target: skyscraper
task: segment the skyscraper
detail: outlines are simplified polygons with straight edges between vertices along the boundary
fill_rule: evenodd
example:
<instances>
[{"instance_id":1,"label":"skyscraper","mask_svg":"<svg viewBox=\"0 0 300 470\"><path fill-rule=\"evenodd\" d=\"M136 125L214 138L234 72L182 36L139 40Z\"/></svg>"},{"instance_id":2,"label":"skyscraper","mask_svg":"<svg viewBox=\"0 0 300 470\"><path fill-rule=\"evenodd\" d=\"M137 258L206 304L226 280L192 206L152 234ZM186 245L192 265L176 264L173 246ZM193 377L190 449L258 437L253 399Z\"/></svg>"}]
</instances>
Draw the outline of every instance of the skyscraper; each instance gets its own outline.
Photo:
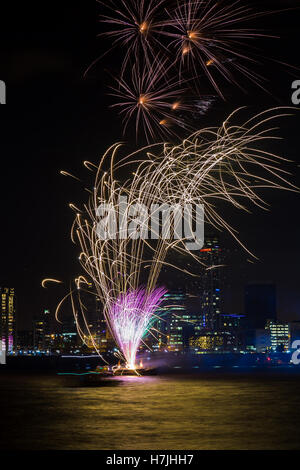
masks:
<instances>
[{"instance_id":1,"label":"skyscraper","mask_svg":"<svg viewBox=\"0 0 300 470\"><path fill-rule=\"evenodd\" d=\"M167 337L168 349L174 351L180 351L184 350L185 346L185 335L184 335L187 317L186 312L186 296L184 292L180 289L176 291L165 293L165 298L170 307L168 307L167 322Z\"/></svg>"},{"instance_id":2,"label":"skyscraper","mask_svg":"<svg viewBox=\"0 0 300 470\"><path fill-rule=\"evenodd\" d=\"M219 317L221 310L221 276L222 252L219 245L219 238L214 235L206 235L204 247L197 254L203 264L198 263L189 253L183 254L175 253L167 261L181 268L170 270L170 266L163 268L160 280L162 284L166 286L169 292L178 293L180 290L185 296L184 305L189 319L193 321L194 329L199 331L203 329L213 331L218 330Z\"/></svg>"},{"instance_id":3,"label":"skyscraper","mask_svg":"<svg viewBox=\"0 0 300 470\"><path fill-rule=\"evenodd\" d=\"M98 296L94 292L92 283L88 283L78 291L80 295L81 303L86 322L82 322L82 328L85 333L88 347L92 350L96 347L100 353L106 353L115 346L113 339L109 333L103 311L103 306Z\"/></svg>"},{"instance_id":4,"label":"skyscraper","mask_svg":"<svg viewBox=\"0 0 300 470\"><path fill-rule=\"evenodd\" d=\"M208 236L205 240L204 248L201 251L201 258L207 267L201 276L200 292L201 296L201 313L203 317L203 327L208 330L213 331L218 329L220 311L221 295L220 275L221 255L221 250L219 244L219 240L217 236Z\"/></svg>"},{"instance_id":5,"label":"skyscraper","mask_svg":"<svg viewBox=\"0 0 300 470\"><path fill-rule=\"evenodd\" d=\"M272 283L251 283L246 286L245 291L245 310L247 326L251 329L256 329L265 328L267 320L276 320L276 286Z\"/></svg>"},{"instance_id":6,"label":"skyscraper","mask_svg":"<svg viewBox=\"0 0 300 470\"><path fill-rule=\"evenodd\" d=\"M12 351L14 346L16 343L16 301L15 292L14 288L4 287L0 287L1 303L1 330L2 350L6 350L6 352Z\"/></svg>"},{"instance_id":7,"label":"skyscraper","mask_svg":"<svg viewBox=\"0 0 300 470\"><path fill-rule=\"evenodd\" d=\"M33 334L33 345L36 350L44 350L50 348L51 336L51 315L49 310L45 309L43 312L34 319Z\"/></svg>"}]
</instances>

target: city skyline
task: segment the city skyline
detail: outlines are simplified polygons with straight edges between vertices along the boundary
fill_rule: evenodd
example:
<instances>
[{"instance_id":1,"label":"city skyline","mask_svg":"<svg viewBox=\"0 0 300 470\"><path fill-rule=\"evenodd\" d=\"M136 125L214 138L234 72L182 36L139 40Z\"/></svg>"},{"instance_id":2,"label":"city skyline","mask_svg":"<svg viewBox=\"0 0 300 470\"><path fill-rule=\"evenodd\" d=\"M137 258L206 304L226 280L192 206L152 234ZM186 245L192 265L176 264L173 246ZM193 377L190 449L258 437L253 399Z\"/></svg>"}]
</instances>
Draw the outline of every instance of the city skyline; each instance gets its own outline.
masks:
<instances>
[{"instance_id":1,"label":"city skyline","mask_svg":"<svg viewBox=\"0 0 300 470\"><path fill-rule=\"evenodd\" d=\"M272 283L249 283L244 286L244 313L223 311L223 299L226 289L222 269L210 269L199 278L191 280L190 276L176 270L170 277L170 270L166 269L162 271L162 279L167 289L162 305L156 313L159 319L154 326L158 334L146 336L140 350L156 352L167 350L171 352L190 352L200 350L213 352L240 352L267 352L276 351L275 343L278 347L276 334L286 327L289 337L284 339L287 352L294 340L298 339L300 322L297 317L291 318L289 322L283 322L277 308L277 296L276 285ZM24 330L17 329L10 338L14 338L14 350L16 354L20 350L48 352L82 353L87 347L82 348L75 321L69 305L60 315L58 324L53 312L46 309L34 318L30 329ZM98 351L105 354L116 350L116 345L106 326L100 299L94 296L91 283L87 290L83 290L81 297L86 309L86 318ZM203 261L209 267L220 265L226 256L218 237L211 234L202 250ZM92 341L88 347L91 353L96 352ZM189 257L183 256L179 263L189 262ZM192 270L198 264L188 263L187 267ZM296 335L291 336L291 329L296 327ZM214 342L208 341L210 334Z\"/></svg>"}]
</instances>

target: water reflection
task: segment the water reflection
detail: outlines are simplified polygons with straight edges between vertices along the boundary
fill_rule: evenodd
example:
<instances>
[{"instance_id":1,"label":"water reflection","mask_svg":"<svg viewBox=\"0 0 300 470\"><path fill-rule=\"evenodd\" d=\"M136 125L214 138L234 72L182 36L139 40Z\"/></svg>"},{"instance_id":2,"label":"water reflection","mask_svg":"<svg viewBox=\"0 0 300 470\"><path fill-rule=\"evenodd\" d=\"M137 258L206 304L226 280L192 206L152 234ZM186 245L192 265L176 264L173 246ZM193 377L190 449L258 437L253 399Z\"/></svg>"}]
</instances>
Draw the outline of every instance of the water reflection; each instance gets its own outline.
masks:
<instances>
[{"instance_id":1,"label":"water reflection","mask_svg":"<svg viewBox=\"0 0 300 470\"><path fill-rule=\"evenodd\" d=\"M298 401L300 382L298 377L290 376L267 377L236 374L230 377L216 373L210 376L149 376L145 377L121 376L105 379L106 385L98 387L69 387L53 376L44 377L35 375L28 377L15 374L2 378L2 386L0 390L1 426L6 431L0 442L1 449L135 449L300 449L298 431L300 420Z\"/></svg>"}]
</instances>

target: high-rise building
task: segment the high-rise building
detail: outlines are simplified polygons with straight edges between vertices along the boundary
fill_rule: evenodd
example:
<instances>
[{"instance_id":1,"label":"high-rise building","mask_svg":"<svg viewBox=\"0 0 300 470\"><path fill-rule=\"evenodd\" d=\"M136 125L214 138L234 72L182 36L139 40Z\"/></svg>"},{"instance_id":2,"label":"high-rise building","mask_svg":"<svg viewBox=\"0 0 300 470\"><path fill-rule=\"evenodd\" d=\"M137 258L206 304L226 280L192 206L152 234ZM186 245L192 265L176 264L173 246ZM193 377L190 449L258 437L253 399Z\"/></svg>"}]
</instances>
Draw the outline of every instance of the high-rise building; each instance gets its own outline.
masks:
<instances>
[{"instance_id":1,"label":"high-rise building","mask_svg":"<svg viewBox=\"0 0 300 470\"><path fill-rule=\"evenodd\" d=\"M265 328L266 322L270 320L276 321L276 286L272 283L251 283L246 286L245 291L245 310L247 326L250 329L258 329Z\"/></svg>"},{"instance_id":2,"label":"high-rise building","mask_svg":"<svg viewBox=\"0 0 300 470\"><path fill-rule=\"evenodd\" d=\"M235 352L242 349L244 345L244 338L243 329L244 325L245 315L235 314L226 314L224 313L219 315L219 322L218 333L225 335L225 339L224 343L227 351Z\"/></svg>"},{"instance_id":3,"label":"high-rise building","mask_svg":"<svg viewBox=\"0 0 300 470\"><path fill-rule=\"evenodd\" d=\"M93 325L92 330L94 333L97 347L101 353L107 353L114 345L113 339L109 333L103 312L103 306L99 298L97 296L95 300L96 304L95 313L92 320Z\"/></svg>"},{"instance_id":4,"label":"high-rise building","mask_svg":"<svg viewBox=\"0 0 300 470\"><path fill-rule=\"evenodd\" d=\"M221 291L220 272L221 258L221 250L219 244L219 240L217 236L209 236L211 237L206 237L204 246L200 253L201 257L207 268L201 275L199 287L201 302L201 306L200 310L203 318L203 327L212 332L218 329L219 317L221 310Z\"/></svg>"},{"instance_id":5,"label":"high-rise building","mask_svg":"<svg viewBox=\"0 0 300 470\"><path fill-rule=\"evenodd\" d=\"M166 316L167 324L167 339L168 349L172 351L183 351L185 348L185 332L186 322L188 321L186 307L186 295L181 289L165 294L165 298L168 304L169 304L167 318Z\"/></svg>"},{"instance_id":6,"label":"high-rise building","mask_svg":"<svg viewBox=\"0 0 300 470\"><path fill-rule=\"evenodd\" d=\"M0 287L1 303L1 332L2 350L9 352L13 350L14 346L16 346L16 299L15 292L14 288L4 287Z\"/></svg>"},{"instance_id":7,"label":"high-rise building","mask_svg":"<svg viewBox=\"0 0 300 470\"><path fill-rule=\"evenodd\" d=\"M195 315L189 313L187 306L189 295L185 293L182 289L178 288L177 290L169 290L164 296L163 303L157 310L155 313L158 318L154 326L155 330L144 339L145 345L140 348L141 350L148 349L155 351L164 350L177 352L187 350L189 346L189 337L193 334L196 317Z\"/></svg>"},{"instance_id":8,"label":"high-rise building","mask_svg":"<svg viewBox=\"0 0 300 470\"><path fill-rule=\"evenodd\" d=\"M65 353L71 353L78 349L78 337L76 323L74 316L71 314L69 314L68 317L63 319L63 322L61 327L61 331L59 335L57 335L56 339L57 345L59 350L63 351Z\"/></svg>"},{"instance_id":9,"label":"high-rise building","mask_svg":"<svg viewBox=\"0 0 300 470\"><path fill-rule=\"evenodd\" d=\"M20 350L31 350L33 347L33 331L25 330L20 330L22 331L18 331L17 338L17 349Z\"/></svg>"},{"instance_id":10,"label":"high-rise building","mask_svg":"<svg viewBox=\"0 0 300 470\"><path fill-rule=\"evenodd\" d=\"M33 332L33 345L36 350L45 350L50 348L51 338L51 315L49 310L46 309L34 319Z\"/></svg>"},{"instance_id":11,"label":"high-rise building","mask_svg":"<svg viewBox=\"0 0 300 470\"><path fill-rule=\"evenodd\" d=\"M221 295L220 275L221 251L217 236L207 236L204 247L197 253L202 263L197 262L189 253L173 253L169 255L167 267L163 267L160 278L160 284L165 286L168 291L164 298L164 302L156 313L159 318L155 326L157 331L153 333L157 340L149 334L144 342L154 350L184 351L189 349L189 338L199 336L205 331L213 332L218 329L220 311ZM170 265L175 265L178 269L170 268Z\"/></svg>"},{"instance_id":12,"label":"high-rise building","mask_svg":"<svg viewBox=\"0 0 300 470\"><path fill-rule=\"evenodd\" d=\"M103 312L103 306L98 296L94 294L93 285L90 283L84 286L84 288L80 289L80 293L81 305L85 316L86 322L82 322L83 331L85 331L87 344L88 348L92 350L96 349L101 353L106 353L112 351L115 346L113 339L109 333Z\"/></svg>"},{"instance_id":13,"label":"high-rise building","mask_svg":"<svg viewBox=\"0 0 300 470\"><path fill-rule=\"evenodd\" d=\"M267 321L266 329L270 330L270 334L271 348L274 351L278 351L282 352L288 350L290 346L290 339L291 337L289 324L275 321Z\"/></svg>"},{"instance_id":14,"label":"high-rise building","mask_svg":"<svg viewBox=\"0 0 300 470\"><path fill-rule=\"evenodd\" d=\"M157 309L156 314L158 319L155 325L155 329L154 336L148 335L144 342L154 351L167 349L174 351L182 351L184 346L183 332L183 328L182 324L186 311L185 301L186 297L184 292L180 289L176 290L168 291L164 296L162 305Z\"/></svg>"},{"instance_id":15,"label":"high-rise building","mask_svg":"<svg viewBox=\"0 0 300 470\"><path fill-rule=\"evenodd\" d=\"M162 269L161 279L161 283L166 286L169 292L176 292L180 291L185 294L185 307L188 315L193 318L195 328L199 331L203 329L210 331L214 331L218 329L219 316L221 311L221 276L222 252L219 245L219 241L218 236L206 235L204 247L200 251L196 253L199 257L202 264L196 261L189 253L183 254L175 253L167 260L181 269L171 271L169 266Z\"/></svg>"}]
</instances>

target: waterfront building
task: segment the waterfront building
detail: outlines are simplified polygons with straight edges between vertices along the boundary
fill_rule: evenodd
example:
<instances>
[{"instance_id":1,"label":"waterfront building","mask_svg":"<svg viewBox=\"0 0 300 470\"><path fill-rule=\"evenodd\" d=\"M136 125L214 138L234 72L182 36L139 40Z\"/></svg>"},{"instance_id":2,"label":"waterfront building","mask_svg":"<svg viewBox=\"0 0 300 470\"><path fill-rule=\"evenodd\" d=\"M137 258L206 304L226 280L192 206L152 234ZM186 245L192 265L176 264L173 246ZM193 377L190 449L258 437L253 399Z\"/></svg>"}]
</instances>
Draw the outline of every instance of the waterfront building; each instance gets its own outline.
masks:
<instances>
[{"instance_id":1,"label":"waterfront building","mask_svg":"<svg viewBox=\"0 0 300 470\"><path fill-rule=\"evenodd\" d=\"M176 352L184 350L185 343L184 334L186 319L186 293L181 289L176 289L178 290L168 291L164 296L164 301L155 314L159 317L157 324L157 333L154 333L157 338L157 341L151 341L153 350L161 350L165 349Z\"/></svg>"},{"instance_id":2,"label":"waterfront building","mask_svg":"<svg viewBox=\"0 0 300 470\"><path fill-rule=\"evenodd\" d=\"M32 350L33 348L33 331L26 330L22 330L17 332L17 350Z\"/></svg>"},{"instance_id":3,"label":"waterfront building","mask_svg":"<svg viewBox=\"0 0 300 470\"><path fill-rule=\"evenodd\" d=\"M270 331L270 338L272 352L273 351L281 352L289 350L290 346L290 341L291 337L289 324L276 321L268 321L266 325L266 329Z\"/></svg>"},{"instance_id":4,"label":"waterfront building","mask_svg":"<svg viewBox=\"0 0 300 470\"><path fill-rule=\"evenodd\" d=\"M17 342L16 331L16 302L15 289L8 287L0 287L1 303L1 315L0 330L2 345L2 350L5 350L7 352L11 352L16 346Z\"/></svg>"},{"instance_id":5,"label":"waterfront building","mask_svg":"<svg viewBox=\"0 0 300 470\"><path fill-rule=\"evenodd\" d=\"M199 336L191 337L189 341L190 351L195 354L199 354L207 352L222 352L231 350L231 335L226 333L214 332L208 332Z\"/></svg>"},{"instance_id":6,"label":"waterfront building","mask_svg":"<svg viewBox=\"0 0 300 470\"><path fill-rule=\"evenodd\" d=\"M205 244L202 250L200 251L201 259L208 269L207 269L201 274L198 285L201 302L200 312L203 319L203 327L212 332L216 331L218 329L219 317L221 310L221 287L220 266L222 263L222 253L219 244L219 238L216 236L210 236L205 238Z\"/></svg>"},{"instance_id":7,"label":"waterfront building","mask_svg":"<svg viewBox=\"0 0 300 470\"><path fill-rule=\"evenodd\" d=\"M181 269L171 271L170 267L162 269L161 282L169 290L165 297L168 302L175 304L164 317L164 312L168 309L163 305L158 312L158 316L162 313L163 320L157 323L157 329L162 333L158 335L158 342L154 345L154 349L162 349L166 347L172 351L181 351L189 349L189 338L202 334L203 330L213 332L218 330L221 301L221 293L220 268L222 255L217 236L208 235L205 239L204 247L196 254L200 256L202 265L195 261L190 254L180 254L172 255L168 261ZM193 272L193 276L188 274Z\"/></svg>"},{"instance_id":8,"label":"waterfront building","mask_svg":"<svg viewBox=\"0 0 300 470\"><path fill-rule=\"evenodd\" d=\"M42 313L35 317L33 327L33 346L35 350L43 351L51 348L51 317L50 310L44 309Z\"/></svg>"}]
</instances>

